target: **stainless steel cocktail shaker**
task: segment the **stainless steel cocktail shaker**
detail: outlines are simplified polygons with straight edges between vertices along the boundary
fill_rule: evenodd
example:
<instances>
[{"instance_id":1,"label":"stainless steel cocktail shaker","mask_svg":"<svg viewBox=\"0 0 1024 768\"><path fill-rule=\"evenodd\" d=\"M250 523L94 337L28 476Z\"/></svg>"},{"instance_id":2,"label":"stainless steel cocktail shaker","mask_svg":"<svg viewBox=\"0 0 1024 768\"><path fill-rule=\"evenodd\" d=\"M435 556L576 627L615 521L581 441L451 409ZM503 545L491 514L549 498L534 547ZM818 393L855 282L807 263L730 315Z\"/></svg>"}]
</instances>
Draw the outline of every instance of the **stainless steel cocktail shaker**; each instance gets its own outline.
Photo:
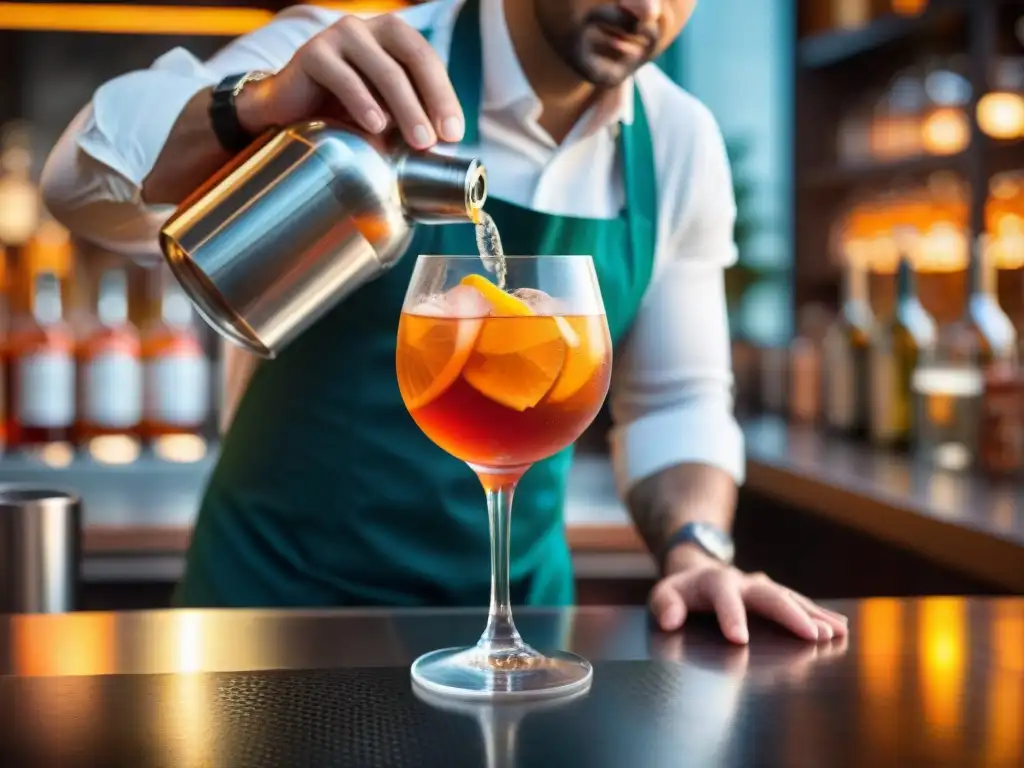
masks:
<instances>
[{"instance_id":1,"label":"stainless steel cocktail shaker","mask_svg":"<svg viewBox=\"0 0 1024 768\"><path fill-rule=\"evenodd\" d=\"M161 231L161 247L173 271L202 317L226 338L264 358L272 358L292 340L347 295L393 266L407 249L414 225L473 221L487 196L486 171L478 160L410 150L395 137L367 137L322 120L295 124L261 139L185 200Z\"/></svg>"}]
</instances>

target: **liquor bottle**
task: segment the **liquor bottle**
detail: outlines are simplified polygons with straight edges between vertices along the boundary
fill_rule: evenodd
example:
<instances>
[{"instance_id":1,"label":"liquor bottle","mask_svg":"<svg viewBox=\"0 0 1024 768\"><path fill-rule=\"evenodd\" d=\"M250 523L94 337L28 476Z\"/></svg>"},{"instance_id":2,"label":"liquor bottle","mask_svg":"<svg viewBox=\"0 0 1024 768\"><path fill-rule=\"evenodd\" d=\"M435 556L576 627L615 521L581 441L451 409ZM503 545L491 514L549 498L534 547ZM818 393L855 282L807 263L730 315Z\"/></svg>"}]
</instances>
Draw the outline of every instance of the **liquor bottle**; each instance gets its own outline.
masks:
<instances>
[{"instance_id":1,"label":"liquor bottle","mask_svg":"<svg viewBox=\"0 0 1024 768\"><path fill-rule=\"evenodd\" d=\"M173 277L168 277L162 295L159 319L147 328L143 336L142 351L144 370L144 400L143 433L151 442L168 435L195 435L201 432L209 414L211 389L209 363L194 326L191 304Z\"/></svg>"},{"instance_id":2,"label":"liquor bottle","mask_svg":"<svg viewBox=\"0 0 1024 768\"><path fill-rule=\"evenodd\" d=\"M1017 364L1017 335L1013 323L1000 306L997 295L998 271L987 236L981 235L976 239L974 256L970 265L966 311L961 324L967 328L972 339L976 363L982 372L987 374L993 369L1012 370Z\"/></svg>"},{"instance_id":3,"label":"liquor bottle","mask_svg":"<svg viewBox=\"0 0 1024 768\"><path fill-rule=\"evenodd\" d=\"M10 307L7 263L7 256L5 248L0 243L0 447L7 445L7 420L8 339L10 330L9 315Z\"/></svg>"},{"instance_id":4,"label":"liquor bottle","mask_svg":"<svg viewBox=\"0 0 1024 768\"><path fill-rule=\"evenodd\" d=\"M22 447L70 441L75 415L75 383L74 342L72 332L64 320L60 280L51 272L45 271L36 275L31 298L31 313L13 328L8 345L12 401L9 437L12 446Z\"/></svg>"},{"instance_id":5,"label":"liquor bottle","mask_svg":"<svg viewBox=\"0 0 1024 768\"><path fill-rule=\"evenodd\" d=\"M142 415L142 382L140 341L138 332L128 319L127 278L123 269L110 269L101 274L96 309L96 325L83 337L78 346L79 381L79 405L76 438L84 446L95 438L113 435L131 435L137 431Z\"/></svg>"},{"instance_id":6,"label":"liquor bottle","mask_svg":"<svg viewBox=\"0 0 1024 768\"><path fill-rule=\"evenodd\" d=\"M917 296L914 272L908 257L904 255L900 261L897 272L896 300L892 311L877 324L872 335L869 357L869 433L871 441L876 445L892 447L906 447L912 438L913 416L911 389L913 376L919 365L928 364L934 357L937 341L936 323L921 304Z\"/></svg>"},{"instance_id":7,"label":"liquor bottle","mask_svg":"<svg viewBox=\"0 0 1024 768\"><path fill-rule=\"evenodd\" d=\"M826 428L839 434L863 438L867 431L868 417L868 354L874 322L868 295L867 271L859 259L851 257L847 263L843 286L843 302L838 316L829 329L824 339L823 350L824 415Z\"/></svg>"},{"instance_id":8,"label":"liquor bottle","mask_svg":"<svg viewBox=\"0 0 1024 768\"><path fill-rule=\"evenodd\" d=\"M39 191L30 178L33 160L28 124L19 122L5 125L0 132L0 241L8 245L23 245L32 235L38 224L40 213Z\"/></svg>"}]
</instances>

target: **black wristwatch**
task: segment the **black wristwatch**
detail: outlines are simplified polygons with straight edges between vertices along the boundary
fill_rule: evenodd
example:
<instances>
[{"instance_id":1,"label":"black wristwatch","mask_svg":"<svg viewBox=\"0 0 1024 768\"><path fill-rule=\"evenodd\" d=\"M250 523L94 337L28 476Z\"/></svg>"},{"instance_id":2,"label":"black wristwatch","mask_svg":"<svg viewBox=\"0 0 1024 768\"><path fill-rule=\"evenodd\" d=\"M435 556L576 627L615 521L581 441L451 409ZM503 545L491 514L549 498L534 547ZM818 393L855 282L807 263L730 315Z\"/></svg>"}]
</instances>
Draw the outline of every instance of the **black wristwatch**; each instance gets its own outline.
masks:
<instances>
[{"instance_id":1,"label":"black wristwatch","mask_svg":"<svg viewBox=\"0 0 1024 768\"><path fill-rule=\"evenodd\" d=\"M236 104L236 99L246 85L267 78L270 73L258 71L226 76L213 90L209 110L212 127L219 142L224 150L232 154L237 154L249 146L256 137L252 135L243 128L238 118Z\"/></svg>"},{"instance_id":2,"label":"black wristwatch","mask_svg":"<svg viewBox=\"0 0 1024 768\"><path fill-rule=\"evenodd\" d=\"M688 522L672 534L663 550L661 560L663 565L669 552L680 544L693 543L710 556L726 564L732 564L735 553L734 543L730 535L725 531L711 524L702 522Z\"/></svg>"}]
</instances>

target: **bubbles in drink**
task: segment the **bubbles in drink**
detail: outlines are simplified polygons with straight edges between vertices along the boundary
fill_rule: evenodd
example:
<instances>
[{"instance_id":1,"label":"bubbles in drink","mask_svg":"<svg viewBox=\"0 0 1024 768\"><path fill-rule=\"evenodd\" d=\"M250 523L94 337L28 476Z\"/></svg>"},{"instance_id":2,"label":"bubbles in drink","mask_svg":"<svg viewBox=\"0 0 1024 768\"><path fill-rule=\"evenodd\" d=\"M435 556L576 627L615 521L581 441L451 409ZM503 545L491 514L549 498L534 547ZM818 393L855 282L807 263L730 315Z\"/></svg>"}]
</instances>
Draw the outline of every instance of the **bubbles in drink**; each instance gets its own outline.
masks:
<instances>
[{"instance_id":1,"label":"bubbles in drink","mask_svg":"<svg viewBox=\"0 0 1024 768\"><path fill-rule=\"evenodd\" d=\"M478 214L475 224L476 240L479 254L486 268L490 271L496 273L498 285L504 291L506 283L507 268L499 232L493 218L481 209Z\"/></svg>"}]
</instances>

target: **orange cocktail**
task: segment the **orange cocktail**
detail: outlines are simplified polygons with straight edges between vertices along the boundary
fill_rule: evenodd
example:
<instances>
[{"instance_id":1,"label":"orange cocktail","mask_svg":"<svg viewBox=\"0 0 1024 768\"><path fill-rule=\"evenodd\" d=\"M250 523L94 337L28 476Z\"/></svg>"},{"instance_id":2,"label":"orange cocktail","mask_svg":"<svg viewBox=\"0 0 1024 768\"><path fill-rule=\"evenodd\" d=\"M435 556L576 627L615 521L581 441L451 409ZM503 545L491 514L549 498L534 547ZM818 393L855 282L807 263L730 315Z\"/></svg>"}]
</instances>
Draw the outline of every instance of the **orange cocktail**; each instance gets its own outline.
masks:
<instances>
[{"instance_id":1,"label":"orange cocktail","mask_svg":"<svg viewBox=\"0 0 1024 768\"><path fill-rule=\"evenodd\" d=\"M438 300L403 312L399 328L397 351L398 382L407 408L418 425L439 447L477 468L491 471L524 468L563 449L581 435L599 410L608 389L611 365L611 344L603 315L539 315L546 307L503 292L483 278L472 275Z\"/></svg>"},{"instance_id":2,"label":"orange cocktail","mask_svg":"<svg viewBox=\"0 0 1024 768\"><path fill-rule=\"evenodd\" d=\"M475 698L571 695L589 687L593 671L588 661L563 649L540 653L521 639L512 617L509 562L512 500L519 480L532 465L563 450L582 434L599 410L609 388L612 350L599 284L590 256L499 256L494 277L487 273L492 264L475 256L420 256L413 272L399 324L396 357L398 383L404 403L418 426L435 444L469 466L480 479L485 494L491 542L491 595L486 628L475 646L437 650L420 656L411 667L412 680L420 688L440 695Z\"/></svg>"}]
</instances>

